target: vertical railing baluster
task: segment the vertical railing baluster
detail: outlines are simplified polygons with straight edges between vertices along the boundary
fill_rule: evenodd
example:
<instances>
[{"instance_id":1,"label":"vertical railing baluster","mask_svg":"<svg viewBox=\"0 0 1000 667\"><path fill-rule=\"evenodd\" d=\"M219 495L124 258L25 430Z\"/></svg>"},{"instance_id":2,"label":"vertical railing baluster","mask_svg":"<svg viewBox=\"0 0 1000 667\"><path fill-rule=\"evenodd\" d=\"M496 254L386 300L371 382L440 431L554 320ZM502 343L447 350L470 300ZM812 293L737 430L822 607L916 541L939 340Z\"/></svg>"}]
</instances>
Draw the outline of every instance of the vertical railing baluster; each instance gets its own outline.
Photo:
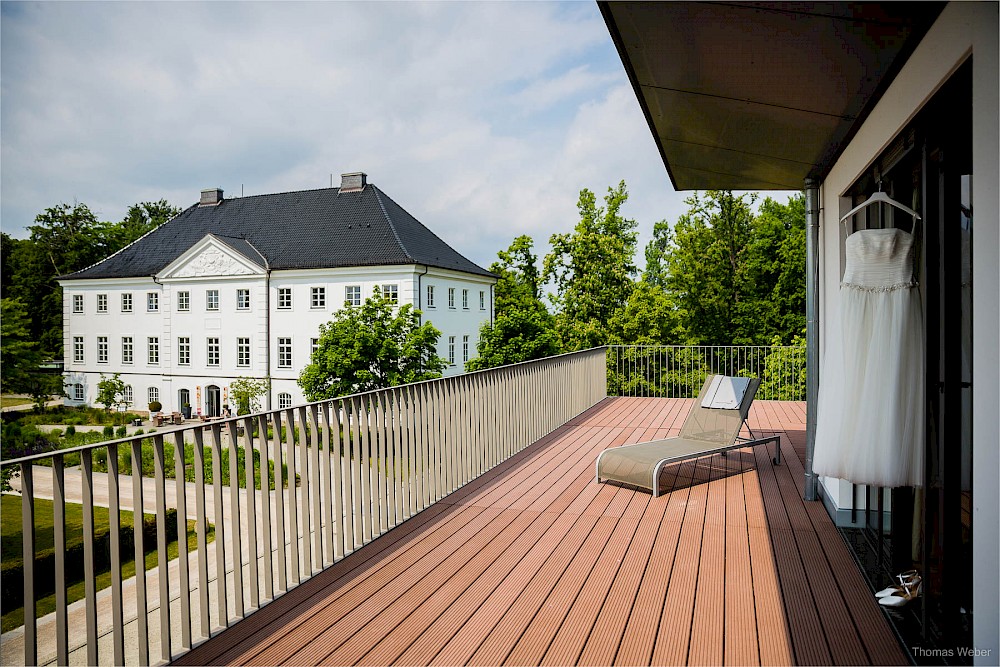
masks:
<instances>
[{"instance_id":1,"label":"vertical railing baluster","mask_svg":"<svg viewBox=\"0 0 1000 667\"><path fill-rule=\"evenodd\" d=\"M285 521L285 487L286 481L290 489L294 484L294 480L284 473L284 464L282 454L282 427L281 414L280 410L271 413L273 423L272 442L272 457L274 461L274 469L275 489L274 493L275 507L275 520L276 528L275 533L277 550L276 555L278 576L277 590L283 593L287 591L288 587L285 540L286 536Z\"/></svg>"},{"instance_id":2,"label":"vertical railing baluster","mask_svg":"<svg viewBox=\"0 0 1000 667\"><path fill-rule=\"evenodd\" d=\"M22 556L23 590L24 648L24 661L26 666L33 666L37 664L37 618L35 588L35 545L36 541L35 518L35 501L33 489L33 467L31 463L20 463L20 469L22 500Z\"/></svg>"},{"instance_id":3,"label":"vertical railing baluster","mask_svg":"<svg viewBox=\"0 0 1000 667\"><path fill-rule=\"evenodd\" d=\"M147 586L144 553L144 511L142 481L142 441L137 439L131 442L133 500L132 498L135 575L136 606L139 656L139 663L144 666L149 664L149 650L147 594Z\"/></svg>"},{"instance_id":4,"label":"vertical railing baluster","mask_svg":"<svg viewBox=\"0 0 1000 667\"><path fill-rule=\"evenodd\" d=\"M219 626L224 628L229 626L228 600L226 578L225 539L226 535L225 516L223 499L222 454L223 456L221 424L210 424L212 439L213 492L215 529L216 561L216 582Z\"/></svg>"},{"instance_id":5,"label":"vertical railing baluster","mask_svg":"<svg viewBox=\"0 0 1000 667\"><path fill-rule=\"evenodd\" d=\"M372 408L369 418L371 422L372 467L374 480L373 493L375 513L373 519L373 537L384 533L388 528L388 518L387 467L386 444L384 422L385 407L384 400L384 392L378 391L373 394L371 402Z\"/></svg>"},{"instance_id":6,"label":"vertical railing baluster","mask_svg":"<svg viewBox=\"0 0 1000 667\"><path fill-rule=\"evenodd\" d=\"M324 511L320 522L323 526L325 551L323 563L332 564L335 560L333 511L336 504L332 492L332 470L333 460L331 424L329 411L330 407L329 402L324 402L318 406L321 416L320 428L322 437L322 485L324 504Z\"/></svg>"},{"instance_id":7,"label":"vertical railing baluster","mask_svg":"<svg viewBox=\"0 0 1000 667\"><path fill-rule=\"evenodd\" d=\"M179 591L181 622L181 647L186 650L191 649L191 619L190 596L191 591L188 552L187 527L187 488L185 467L186 463L184 437L183 431L175 431L174 436L175 485L178 523L177 523Z\"/></svg>"},{"instance_id":8,"label":"vertical railing baluster","mask_svg":"<svg viewBox=\"0 0 1000 667\"><path fill-rule=\"evenodd\" d=\"M64 464L63 454L53 456L53 518L54 532L56 627L56 659L58 665L68 665L68 635L65 563L66 552L65 491Z\"/></svg>"},{"instance_id":9,"label":"vertical railing baluster","mask_svg":"<svg viewBox=\"0 0 1000 667\"><path fill-rule=\"evenodd\" d=\"M324 476L328 502L328 511L327 516L328 528L329 558L332 563L344 557L343 492L340 421L338 404L332 400L324 404L323 412L326 453L328 469Z\"/></svg>"},{"instance_id":10,"label":"vertical railing baluster","mask_svg":"<svg viewBox=\"0 0 1000 667\"><path fill-rule=\"evenodd\" d=\"M98 665L98 648L96 594L96 580L94 568L94 499L92 449L81 452L83 516L84 564L85 588L87 652L87 665Z\"/></svg>"},{"instance_id":11,"label":"vertical railing baluster","mask_svg":"<svg viewBox=\"0 0 1000 667\"><path fill-rule=\"evenodd\" d=\"M236 421L228 421L229 451L230 512L231 524L230 530L231 548L233 560L234 612L237 617L245 617L246 609L244 604L242 563L243 557L241 517L243 513L240 508L239 475L238 463L239 459L239 447Z\"/></svg>"},{"instance_id":12,"label":"vertical railing baluster","mask_svg":"<svg viewBox=\"0 0 1000 667\"><path fill-rule=\"evenodd\" d=\"M255 449L259 451L260 471L260 508L259 512L261 519L261 545L263 554L264 586L264 595L267 600L274 600L273 583L273 576L271 526L271 488L272 479L277 480L279 474L276 468L272 476L271 469L272 463L269 458L268 453L269 440L267 436L268 424L267 414L260 414L257 418L257 430L258 434ZM275 480L275 489L280 488Z\"/></svg>"},{"instance_id":13,"label":"vertical railing baluster","mask_svg":"<svg viewBox=\"0 0 1000 667\"><path fill-rule=\"evenodd\" d=\"M298 538L299 534L297 510L298 502L298 486L295 444L295 424L294 409L290 408L285 411L285 422L286 463L288 472L288 494L287 505L289 516L287 532L289 537L290 556L289 561L291 566L290 579L292 583L297 584L301 582L299 563L299 547Z\"/></svg>"},{"instance_id":14,"label":"vertical railing baluster","mask_svg":"<svg viewBox=\"0 0 1000 667\"><path fill-rule=\"evenodd\" d=\"M348 405L343 401L337 401L334 405L334 414L337 418L341 450L339 455L341 476L341 484L339 491L342 499L341 503L343 522L337 525L343 529L338 544L342 544L342 556L354 550L354 515L353 492L351 429L351 416Z\"/></svg>"},{"instance_id":15,"label":"vertical railing baluster","mask_svg":"<svg viewBox=\"0 0 1000 667\"><path fill-rule=\"evenodd\" d=\"M169 662L171 658L171 650L170 599L167 551L166 507L165 494L165 455L162 435L156 434L153 439L155 500L156 510L157 559L157 578L159 594L160 642L161 659L165 662ZM182 520L178 515L178 523Z\"/></svg>"},{"instance_id":16,"label":"vertical railing baluster","mask_svg":"<svg viewBox=\"0 0 1000 667\"><path fill-rule=\"evenodd\" d=\"M311 534L312 526L310 512L311 488L311 468L309 458L309 438L308 421L305 407L299 407L297 411L297 421L299 429L299 470L301 482L301 494L299 511L300 515L301 531L302 576L305 580L313 575Z\"/></svg>"},{"instance_id":17,"label":"vertical railing baluster","mask_svg":"<svg viewBox=\"0 0 1000 667\"><path fill-rule=\"evenodd\" d=\"M394 527L402 521L402 491L397 483L400 458L398 421L399 417L399 404L396 390L388 389L385 394L387 407L385 415L386 451L388 461L387 470L387 485L390 507L390 527Z\"/></svg>"},{"instance_id":18,"label":"vertical railing baluster","mask_svg":"<svg viewBox=\"0 0 1000 667\"><path fill-rule=\"evenodd\" d=\"M311 453L310 467L312 508L310 515L314 555L313 560L316 570L323 570L323 542L321 496L322 491L320 464L320 439L318 413L318 405L312 405L307 410L309 422Z\"/></svg>"},{"instance_id":19,"label":"vertical railing baluster","mask_svg":"<svg viewBox=\"0 0 1000 667\"><path fill-rule=\"evenodd\" d=\"M253 445L252 431L253 423L249 417L242 420L243 436L245 490L244 494L246 506L245 512L240 512L245 516L248 551L248 569L247 574L250 591L249 609L255 609L260 607L259 586L258 540L257 529L255 494L256 479L254 457L255 449ZM238 436L239 422L235 420L230 422L230 431L232 438ZM263 467L260 473L262 486L266 478L266 457L260 462Z\"/></svg>"},{"instance_id":20,"label":"vertical railing baluster","mask_svg":"<svg viewBox=\"0 0 1000 667\"><path fill-rule=\"evenodd\" d=\"M364 513L363 509L365 484L363 475L365 468L362 462L363 453L361 448L360 435L360 400L352 398L349 403L351 445L350 449L351 483L350 495L351 519L353 526L353 542L352 551L364 544Z\"/></svg>"},{"instance_id":21,"label":"vertical railing baluster","mask_svg":"<svg viewBox=\"0 0 1000 667\"><path fill-rule=\"evenodd\" d=\"M373 524L372 508L375 504L374 498L377 493L374 488L374 480L371 471L373 457L370 440L371 399L369 394L359 399L358 426L361 447L360 452L362 528L363 544L367 544L377 533L377 516Z\"/></svg>"},{"instance_id":22,"label":"vertical railing baluster","mask_svg":"<svg viewBox=\"0 0 1000 667\"><path fill-rule=\"evenodd\" d=\"M193 449L193 461L195 481L196 525L197 542L198 591L200 618L200 634L202 638L209 638L211 632L208 573L207 520L206 500L205 496L204 447L203 432L201 428L195 428L192 433L194 438Z\"/></svg>"},{"instance_id":23,"label":"vertical railing baluster","mask_svg":"<svg viewBox=\"0 0 1000 667\"><path fill-rule=\"evenodd\" d=\"M107 462L108 470L110 551L111 561L111 580L113 661L115 665L124 665L124 620L122 590L121 551L120 539L121 523L120 505L119 450L117 444L108 445Z\"/></svg>"}]
</instances>

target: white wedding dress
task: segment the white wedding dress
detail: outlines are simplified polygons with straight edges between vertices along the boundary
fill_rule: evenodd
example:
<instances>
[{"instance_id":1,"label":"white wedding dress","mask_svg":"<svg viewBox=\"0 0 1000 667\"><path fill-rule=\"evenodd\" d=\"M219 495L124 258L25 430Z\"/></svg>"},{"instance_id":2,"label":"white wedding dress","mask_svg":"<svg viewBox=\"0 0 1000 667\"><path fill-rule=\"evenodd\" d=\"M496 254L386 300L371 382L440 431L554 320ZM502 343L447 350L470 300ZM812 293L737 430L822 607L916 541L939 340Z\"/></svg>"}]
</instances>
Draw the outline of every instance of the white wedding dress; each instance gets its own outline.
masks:
<instances>
[{"instance_id":1,"label":"white wedding dress","mask_svg":"<svg viewBox=\"0 0 1000 667\"><path fill-rule=\"evenodd\" d=\"M840 291L841 335L827 340L825 361L820 376L813 469L819 475L882 487L921 486L923 477L924 387L924 352L920 296L913 275L914 237L901 229L860 229L846 239L846 269Z\"/></svg>"}]
</instances>

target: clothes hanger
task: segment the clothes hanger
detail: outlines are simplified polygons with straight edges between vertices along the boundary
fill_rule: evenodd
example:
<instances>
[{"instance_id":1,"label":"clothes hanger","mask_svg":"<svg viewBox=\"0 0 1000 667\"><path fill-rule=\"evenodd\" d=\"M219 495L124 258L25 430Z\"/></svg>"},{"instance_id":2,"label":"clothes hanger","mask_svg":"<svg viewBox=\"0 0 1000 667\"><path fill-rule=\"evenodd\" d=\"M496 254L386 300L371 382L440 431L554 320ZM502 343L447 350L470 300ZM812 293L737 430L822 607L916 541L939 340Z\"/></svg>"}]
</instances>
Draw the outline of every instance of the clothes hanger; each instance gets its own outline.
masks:
<instances>
[{"instance_id":1,"label":"clothes hanger","mask_svg":"<svg viewBox=\"0 0 1000 667\"><path fill-rule=\"evenodd\" d=\"M873 194L865 201L851 210L840 219L841 224L849 218L861 210L874 204L880 203L887 204L902 210L910 215L917 220L921 220L921 216L917 212L901 203L894 200L880 190Z\"/></svg>"}]
</instances>

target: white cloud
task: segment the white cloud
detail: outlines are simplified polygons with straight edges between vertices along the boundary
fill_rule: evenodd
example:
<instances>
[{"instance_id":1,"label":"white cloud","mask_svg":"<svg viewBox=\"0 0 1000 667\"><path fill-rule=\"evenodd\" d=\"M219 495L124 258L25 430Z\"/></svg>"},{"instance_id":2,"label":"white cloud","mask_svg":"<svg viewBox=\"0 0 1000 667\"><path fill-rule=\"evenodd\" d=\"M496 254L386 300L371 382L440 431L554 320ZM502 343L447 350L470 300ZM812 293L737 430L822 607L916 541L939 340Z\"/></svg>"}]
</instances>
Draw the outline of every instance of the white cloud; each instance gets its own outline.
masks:
<instances>
[{"instance_id":1,"label":"white cloud","mask_svg":"<svg viewBox=\"0 0 1000 667\"><path fill-rule=\"evenodd\" d=\"M267 3L3 3L0 28L0 136L2 155L0 217L4 231L21 236L36 214L61 202L82 201L108 220L121 219L130 203L163 197L182 207L196 201L200 188L220 186L231 196L325 187L342 172L364 170L377 185L472 260L487 266L517 233L531 234L542 246L551 233L573 228L577 193L585 186L599 193L624 178L632 195L626 211L648 236L654 221L681 213L683 194L674 193L597 7L591 3L399 3L393 2Z\"/></svg>"}]
</instances>

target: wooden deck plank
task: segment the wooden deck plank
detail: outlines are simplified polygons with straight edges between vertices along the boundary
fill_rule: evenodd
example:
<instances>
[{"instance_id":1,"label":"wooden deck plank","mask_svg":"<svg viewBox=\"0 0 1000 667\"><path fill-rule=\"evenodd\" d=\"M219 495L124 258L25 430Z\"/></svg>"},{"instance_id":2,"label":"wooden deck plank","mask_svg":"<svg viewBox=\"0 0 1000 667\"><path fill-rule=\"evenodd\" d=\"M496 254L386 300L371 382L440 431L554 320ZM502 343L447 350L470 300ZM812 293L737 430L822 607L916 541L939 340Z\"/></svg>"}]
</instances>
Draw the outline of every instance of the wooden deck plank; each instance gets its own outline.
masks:
<instances>
[{"instance_id":1,"label":"wooden deck plank","mask_svg":"<svg viewBox=\"0 0 1000 667\"><path fill-rule=\"evenodd\" d=\"M703 484L694 484L689 491L677 547L652 657L653 664L686 664L687 660L694 606L694 599L698 575L707 501L707 486ZM691 481L698 478L698 469L706 467L705 459L698 459L695 463ZM679 474L678 483L683 483Z\"/></svg>"},{"instance_id":2,"label":"wooden deck plank","mask_svg":"<svg viewBox=\"0 0 1000 667\"><path fill-rule=\"evenodd\" d=\"M607 398L465 486L179 659L177 664L496 664L595 665L703 664L752 665L873 663L902 665L906 660L823 505L801 501L805 404L756 400L748 422L757 434L781 433L784 466L772 465L773 448L745 449L668 466L661 475L661 497L623 485L594 483L594 462L604 448L676 434L692 404L688 399Z\"/></svg>"},{"instance_id":3,"label":"wooden deck plank","mask_svg":"<svg viewBox=\"0 0 1000 667\"><path fill-rule=\"evenodd\" d=\"M742 468L744 450L731 456L736 472L726 478L725 519L725 553L724 570L725 592L725 632L723 647L724 665L758 665L760 660L754 603L754 590L751 565L746 503L744 493L744 476L750 473Z\"/></svg>"},{"instance_id":4,"label":"wooden deck plank","mask_svg":"<svg viewBox=\"0 0 1000 667\"><path fill-rule=\"evenodd\" d=\"M723 629L725 602L728 582L724 576L725 572L726 481L722 476L725 470L726 457L719 454L707 458L713 480L706 484L707 498L697 583L695 592L690 644L687 663L693 665L721 665L723 661L724 637Z\"/></svg>"}]
</instances>

